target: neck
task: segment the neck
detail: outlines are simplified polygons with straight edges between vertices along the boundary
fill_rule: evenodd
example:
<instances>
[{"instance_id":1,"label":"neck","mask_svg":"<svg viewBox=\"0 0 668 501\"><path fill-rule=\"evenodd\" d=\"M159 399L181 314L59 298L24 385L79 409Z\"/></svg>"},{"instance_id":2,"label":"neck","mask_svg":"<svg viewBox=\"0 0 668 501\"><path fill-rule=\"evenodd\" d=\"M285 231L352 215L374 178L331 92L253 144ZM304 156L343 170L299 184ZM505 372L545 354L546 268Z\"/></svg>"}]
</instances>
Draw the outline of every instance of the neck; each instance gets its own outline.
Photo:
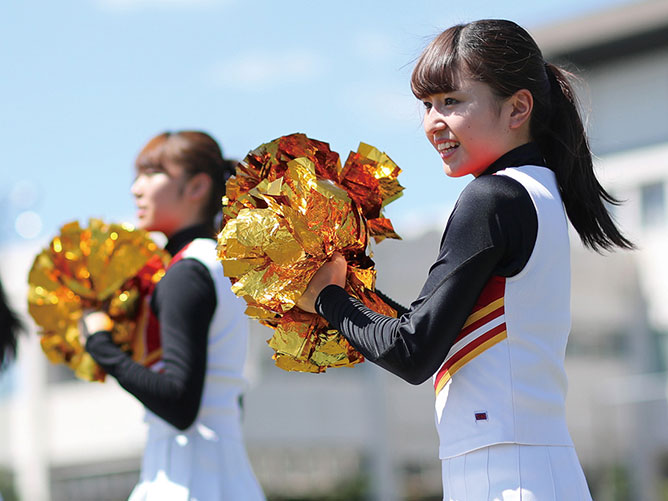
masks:
<instances>
[{"instance_id":1,"label":"neck","mask_svg":"<svg viewBox=\"0 0 668 501\"><path fill-rule=\"evenodd\" d=\"M169 236L165 249L173 256L194 239L199 238L214 238L215 232L211 226L200 222L199 224L192 225L187 227L183 227Z\"/></svg>"},{"instance_id":2,"label":"neck","mask_svg":"<svg viewBox=\"0 0 668 501\"><path fill-rule=\"evenodd\" d=\"M525 165L547 166L544 159L537 144L533 142L529 142L513 149L504 154L491 164L481 175L488 175L508 167L515 167Z\"/></svg>"}]
</instances>

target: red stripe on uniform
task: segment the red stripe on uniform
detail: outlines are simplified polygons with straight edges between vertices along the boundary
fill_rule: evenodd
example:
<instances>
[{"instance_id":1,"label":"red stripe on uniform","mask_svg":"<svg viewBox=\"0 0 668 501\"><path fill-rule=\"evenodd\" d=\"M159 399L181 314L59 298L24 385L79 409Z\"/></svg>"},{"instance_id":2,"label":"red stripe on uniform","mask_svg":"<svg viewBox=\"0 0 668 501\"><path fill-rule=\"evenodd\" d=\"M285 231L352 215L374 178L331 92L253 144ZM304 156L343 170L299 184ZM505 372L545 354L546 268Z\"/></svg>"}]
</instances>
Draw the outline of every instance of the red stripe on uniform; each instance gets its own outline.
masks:
<instances>
[{"instance_id":1,"label":"red stripe on uniform","mask_svg":"<svg viewBox=\"0 0 668 501\"><path fill-rule=\"evenodd\" d=\"M437 374L434 384L436 388L442 378L449 370L449 369L468 354L487 341L506 330L506 324L502 323L484 334L478 337L462 348L445 362Z\"/></svg>"},{"instance_id":2,"label":"red stripe on uniform","mask_svg":"<svg viewBox=\"0 0 668 501\"><path fill-rule=\"evenodd\" d=\"M488 314L476 321L463 328L460 333L455 340L455 343L459 341L472 332L476 330L492 320L501 316L506 312L503 305Z\"/></svg>"},{"instance_id":3,"label":"red stripe on uniform","mask_svg":"<svg viewBox=\"0 0 668 501\"><path fill-rule=\"evenodd\" d=\"M477 330L482 328L490 322L504 315L505 311L504 304L506 278L498 276L492 276L481 292L473 308L462 329L455 340L455 343L460 342ZM449 379L460 367L468 362L467 357L474 358L480 353L473 353L478 349L484 351L496 343L487 343L496 336L500 336L500 340L505 338L506 325L503 321L501 324L478 336L460 349L445 361L434 378L434 386L437 392L443 385L444 378ZM484 311L487 307L491 311ZM479 348L486 343L487 345Z\"/></svg>"},{"instance_id":4,"label":"red stripe on uniform","mask_svg":"<svg viewBox=\"0 0 668 501\"><path fill-rule=\"evenodd\" d=\"M505 277L492 276L483 289L472 311L472 313L484 307L494 301L504 296L505 292L505 285L506 281Z\"/></svg>"}]
</instances>

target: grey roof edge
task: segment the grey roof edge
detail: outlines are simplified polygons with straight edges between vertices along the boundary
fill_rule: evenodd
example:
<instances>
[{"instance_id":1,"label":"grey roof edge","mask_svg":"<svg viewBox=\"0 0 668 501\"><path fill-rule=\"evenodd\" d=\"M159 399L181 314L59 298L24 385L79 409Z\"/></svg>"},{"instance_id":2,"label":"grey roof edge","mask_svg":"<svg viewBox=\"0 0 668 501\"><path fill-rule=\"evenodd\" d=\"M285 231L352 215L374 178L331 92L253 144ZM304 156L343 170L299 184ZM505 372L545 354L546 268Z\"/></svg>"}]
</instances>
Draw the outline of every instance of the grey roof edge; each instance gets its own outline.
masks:
<instances>
[{"instance_id":1,"label":"grey roof edge","mask_svg":"<svg viewBox=\"0 0 668 501\"><path fill-rule=\"evenodd\" d=\"M668 43L668 0L642 0L629 2L606 9L591 12L585 15L534 28L531 32L547 59L557 59L565 58L578 60L584 58L586 62L593 62L600 57L613 56L621 52Z\"/></svg>"}]
</instances>

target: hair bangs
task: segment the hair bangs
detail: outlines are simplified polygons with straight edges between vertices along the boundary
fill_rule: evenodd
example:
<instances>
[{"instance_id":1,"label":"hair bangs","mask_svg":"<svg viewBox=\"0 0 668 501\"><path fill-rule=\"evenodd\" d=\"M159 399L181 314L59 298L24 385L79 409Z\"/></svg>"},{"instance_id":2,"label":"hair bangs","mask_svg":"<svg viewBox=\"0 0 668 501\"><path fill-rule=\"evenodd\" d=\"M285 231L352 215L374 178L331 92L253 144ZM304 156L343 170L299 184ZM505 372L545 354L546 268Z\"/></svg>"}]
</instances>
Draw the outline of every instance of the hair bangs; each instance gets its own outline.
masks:
<instances>
[{"instance_id":1,"label":"hair bangs","mask_svg":"<svg viewBox=\"0 0 668 501\"><path fill-rule=\"evenodd\" d=\"M443 32L430 43L419 59L413 71L411 79L411 89L416 98L423 99L431 95L454 91L457 87L457 83L460 78L463 64L459 49L459 38L464 25L457 25Z\"/></svg>"},{"instance_id":2,"label":"hair bangs","mask_svg":"<svg viewBox=\"0 0 668 501\"><path fill-rule=\"evenodd\" d=\"M135 163L135 169L139 172L156 169L162 169L168 140L170 134L166 132L155 137L148 142L140 152L137 157Z\"/></svg>"}]
</instances>

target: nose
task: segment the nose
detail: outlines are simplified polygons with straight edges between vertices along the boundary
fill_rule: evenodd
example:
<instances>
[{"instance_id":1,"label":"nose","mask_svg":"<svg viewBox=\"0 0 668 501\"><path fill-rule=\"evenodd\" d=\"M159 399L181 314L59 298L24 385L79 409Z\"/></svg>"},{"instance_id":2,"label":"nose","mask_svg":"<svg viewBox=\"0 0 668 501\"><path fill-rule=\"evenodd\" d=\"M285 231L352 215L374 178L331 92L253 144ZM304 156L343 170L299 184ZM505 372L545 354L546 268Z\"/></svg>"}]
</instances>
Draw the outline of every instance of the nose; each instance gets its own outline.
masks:
<instances>
[{"instance_id":1,"label":"nose","mask_svg":"<svg viewBox=\"0 0 668 501\"><path fill-rule=\"evenodd\" d=\"M131 193L135 198L139 198L141 195L141 176L137 176L133 182L131 186Z\"/></svg>"},{"instance_id":2,"label":"nose","mask_svg":"<svg viewBox=\"0 0 668 501\"><path fill-rule=\"evenodd\" d=\"M445 129L446 125L444 118L433 106L431 109L425 111L423 122L424 129L427 136L432 136L436 133Z\"/></svg>"}]
</instances>

